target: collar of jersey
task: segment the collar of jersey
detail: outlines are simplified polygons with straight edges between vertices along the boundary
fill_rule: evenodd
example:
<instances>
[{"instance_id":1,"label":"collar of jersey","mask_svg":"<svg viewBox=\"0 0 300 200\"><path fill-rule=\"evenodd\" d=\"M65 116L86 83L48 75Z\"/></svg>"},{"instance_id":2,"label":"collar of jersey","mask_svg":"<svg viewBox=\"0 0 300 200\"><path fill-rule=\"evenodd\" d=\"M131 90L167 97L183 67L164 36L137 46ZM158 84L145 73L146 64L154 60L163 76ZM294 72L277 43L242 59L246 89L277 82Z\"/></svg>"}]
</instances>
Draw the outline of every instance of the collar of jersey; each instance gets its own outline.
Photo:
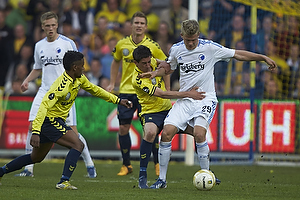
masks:
<instances>
[{"instance_id":1,"label":"collar of jersey","mask_svg":"<svg viewBox=\"0 0 300 200\"><path fill-rule=\"evenodd\" d=\"M71 79L73 78L69 76L66 72L66 70L63 74L64 76L72 82L76 80Z\"/></svg>"},{"instance_id":2,"label":"collar of jersey","mask_svg":"<svg viewBox=\"0 0 300 200\"><path fill-rule=\"evenodd\" d=\"M147 39L147 36L145 35L141 42L136 44L133 40L132 37L132 35L130 35L130 40L133 45L137 46L143 42Z\"/></svg>"}]
</instances>

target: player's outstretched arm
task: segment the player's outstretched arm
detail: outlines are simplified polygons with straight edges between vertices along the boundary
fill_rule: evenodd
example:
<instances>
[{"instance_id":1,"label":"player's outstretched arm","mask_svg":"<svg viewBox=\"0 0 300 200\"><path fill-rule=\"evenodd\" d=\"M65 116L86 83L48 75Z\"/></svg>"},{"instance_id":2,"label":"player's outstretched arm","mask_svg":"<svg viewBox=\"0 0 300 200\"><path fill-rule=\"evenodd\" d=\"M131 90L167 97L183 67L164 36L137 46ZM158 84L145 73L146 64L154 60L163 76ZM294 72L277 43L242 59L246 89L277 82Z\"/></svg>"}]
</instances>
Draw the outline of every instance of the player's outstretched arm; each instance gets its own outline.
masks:
<instances>
[{"instance_id":1,"label":"player's outstretched arm","mask_svg":"<svg viewBox=\"0 0 300 200\"><path fill-rule=\"evenodd\" d=\"M197 91L198 87L195 87L188 91L181 92L177 91L164 91L159 88L156 88L154 95L165 99L176 99L183 98L187 97L192 98L196 100L201 100L205 98L205 92L199 92Z\"/></svg>"},{"instance_id":2,"label":"player's outstretched arm","mask_svg":"<svg viewBox=\"0 0 300 200\"><path fill-rule=\"evenodd\" d=\"M269 70L275 70L277 66L277 64L270 58L264 55L255 53L249 51L241 50L236 50L235 53L234 58L241 61L262 61L266 62L269 67Z\"/></svg>"}]
</instances>

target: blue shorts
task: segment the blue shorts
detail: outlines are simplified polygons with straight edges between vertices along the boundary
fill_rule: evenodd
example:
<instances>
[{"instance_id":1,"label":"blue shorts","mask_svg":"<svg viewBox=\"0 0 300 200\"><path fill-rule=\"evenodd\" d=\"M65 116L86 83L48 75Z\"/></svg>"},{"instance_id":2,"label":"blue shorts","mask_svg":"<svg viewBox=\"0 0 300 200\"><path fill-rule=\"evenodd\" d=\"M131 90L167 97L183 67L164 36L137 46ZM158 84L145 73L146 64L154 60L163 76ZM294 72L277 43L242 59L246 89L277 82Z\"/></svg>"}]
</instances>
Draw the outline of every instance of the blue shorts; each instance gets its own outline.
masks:
<instances>
[{"instance_id":1,"label":"blue shorts","mask_svg":"<svg viewBox=\"0 0 300 200\"><path fill-rule=\"evenodd\" d=\"M69 130L71 130L71 127L67 125L66 125L65 121L61 118L50 118L46 117L41 128L40 141L40 143L46 143L51 142L56 143L56 141L64 135Z\"/></svg>"},{"instance_id":2,"label":"blue shorts","mask_svg":"<svg viewBox=\"0 0 300 200\"><path fill-rule=\"evenodd\" d=\"M169 112L169 110L166 110L168 111L164 111L155 113L144 114L141 118L141 123L143 127L146 123L147 123L151 122L155 124L158 127L159 131L158 133L160 133L163 128L164 124L164 120L168 114Z\"/></svg>"},{"instance_id":3,"label":"blue shorts","mask_svg":"<svg viewBox=\"0 0 300 200\"><path fill-rule=\"evenodd\" d=\"M133 107L131 108L126 108L125 106L119 105L118 106L118 114L119 124L122 125L127 124L131 124L132 119L135 111L138 110L138 114L141 110L141 107L138 101L137 95L135 94L121 94L123 93L119 94L119 98L122 99L126 99L130 100L133 104Z\"/></svg>"}]
</instances>

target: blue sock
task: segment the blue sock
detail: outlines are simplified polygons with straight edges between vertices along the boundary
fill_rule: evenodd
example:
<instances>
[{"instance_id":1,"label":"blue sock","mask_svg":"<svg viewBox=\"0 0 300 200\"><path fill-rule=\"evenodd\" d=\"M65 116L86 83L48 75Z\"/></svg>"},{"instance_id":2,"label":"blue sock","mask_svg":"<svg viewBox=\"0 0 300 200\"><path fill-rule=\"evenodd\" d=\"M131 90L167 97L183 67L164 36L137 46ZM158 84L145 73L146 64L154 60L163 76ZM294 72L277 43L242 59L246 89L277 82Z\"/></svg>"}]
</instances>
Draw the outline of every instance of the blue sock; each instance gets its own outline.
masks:
<instances>
[{"instance_id":1,"label":"blue sock","mask_svg":"<svg viewBox=\"0 0 300 200\"><path fill-rule=\"evenodd\" d=\"M119 135L119 142L122 155L123 161L123 165L128 166L130 165L130 153L131 143L131 139L129 133L125 135L122 135L124 136Z\"/></svg>"},{"instance_id":2,"label":"blue sock","mask_svg":"<svg viewBox=\"0 0 300 200\"><path fill-rule=\"evenodd\" d=\"M71 148L65 160L65 162L62 175L61 182L66 181L64 180L69 180L76 167L77 162L79 157L81 154L82 153L77 150Z\"/></svg>"},{"instance_id":3,"label":"blue sock","mask_svg":"<svg viewBox=\"0 0 300 200\"><path fill-rule=\"evenodd\" d=\"M147 177L147 171L146 173L147 167L151 153L152 149L152 145L153 143L148 142L143 139L140 147L140 172L139 177L143 176Z\"/></svg>"},{"instance_id":4,"label":"blue sock","mask_svg":"<svg viewBox=\"0 0 300 200\"><path fill-rule=\"evenodd\" d=\"M33 162L31 158L31 154L27 154L20 156L16 158L7 164L2 167L2 170L0 170L0 177L1 177L5 174L21 169L23 168L21 167L31 164L33 164Z\"/></svg>"},{"instance_id":5,"label":"blue sock","mask_svg":"<svg viewBox=\"0 0 300 200\"><path fill-rule=\"evenodd\" d=\"M152 148L152 152L154 164L157 164L158 162L158 151L159 147L158 134L155 138L155 140L153 142Z\"/></svg>"}]
</instances>

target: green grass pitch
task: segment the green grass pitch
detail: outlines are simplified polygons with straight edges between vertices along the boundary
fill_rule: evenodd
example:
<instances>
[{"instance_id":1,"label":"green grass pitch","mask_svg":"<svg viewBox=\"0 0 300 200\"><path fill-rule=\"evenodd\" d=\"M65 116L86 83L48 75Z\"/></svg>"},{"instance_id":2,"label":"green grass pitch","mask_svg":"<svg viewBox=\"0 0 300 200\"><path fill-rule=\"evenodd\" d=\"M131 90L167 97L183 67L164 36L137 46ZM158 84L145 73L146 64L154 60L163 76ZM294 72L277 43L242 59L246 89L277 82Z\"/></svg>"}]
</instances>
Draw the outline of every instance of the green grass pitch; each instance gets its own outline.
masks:
<instances>
[{"instance_id":1,"label":"green grass pitch","mask_svg":"<svg viewBox=\"0 0 300 200\"><path fill-rule=\"evenodd\" d=\"M234 200L251 199L255 200L260 199L264 200L285 199L300 199L300 194L299 190L300 184L300 172L299 167L259 166L255 165L251 166L233 165L212 165L211 168L222 182L220 185L216 185L211 191L200 191L195 188L192 183L193 174L200 168L197 166L186 166L181 162L170 162L167 176L168 186L166 189L152 190L148 189L142 190L138 188L138 180L139 162L133 161L133 173L122 177L116 175L121 165L121 161L102 161L96 160L95 163L97 169L98 177L94 179L86 178L86 169L82 160L79 161L76 169L71 179L71 184L79 188L76 190L59 190L55 189L55 184L59 181L63 166L63 160L45 160L44 162L35 165L34 172L35 177L15 177L14 175L19 171L4 175L1 181L0 192L0 199L11 200L51 200L56 199L69 200L85 199L92 200L104 199L141 200L156 199L173 200L177 199L186 200L192 199L213 200ZM153 162L150 162L148 168L148 185L154 183L156 179ZM9 160L0 160L0 165L5 164Z\"/></svg>"}]
</instances>

